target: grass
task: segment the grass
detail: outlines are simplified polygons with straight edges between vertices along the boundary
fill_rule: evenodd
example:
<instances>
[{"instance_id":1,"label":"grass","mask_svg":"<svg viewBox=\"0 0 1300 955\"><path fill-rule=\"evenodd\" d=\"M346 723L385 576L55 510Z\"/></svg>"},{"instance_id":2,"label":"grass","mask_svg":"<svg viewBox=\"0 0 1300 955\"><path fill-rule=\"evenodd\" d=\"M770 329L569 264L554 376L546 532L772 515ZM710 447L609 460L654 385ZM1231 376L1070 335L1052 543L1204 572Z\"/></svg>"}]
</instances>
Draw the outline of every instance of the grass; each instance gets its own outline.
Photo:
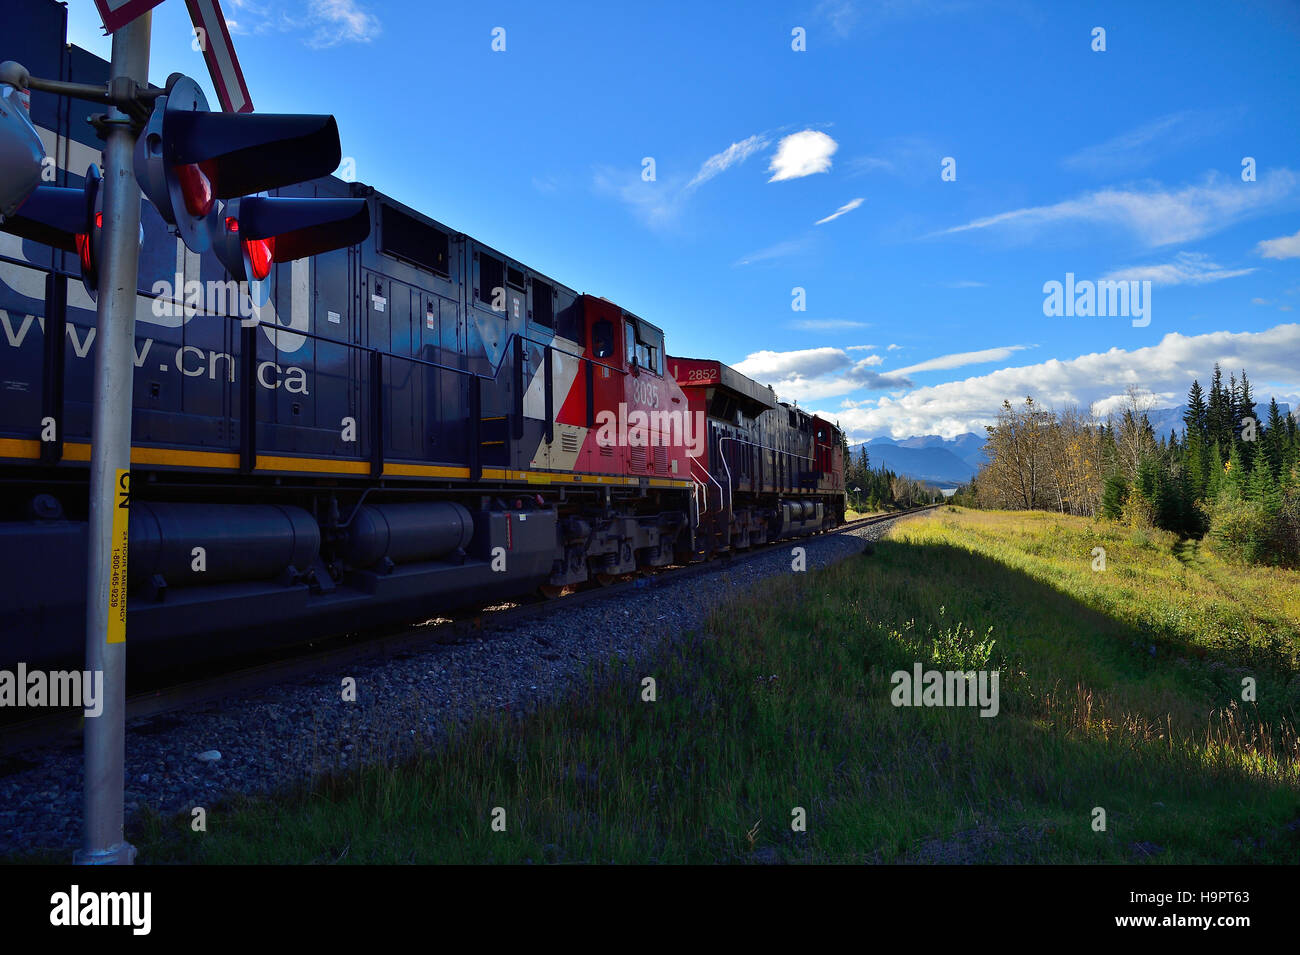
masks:
<instances>
[{"instance_id":1,"label":"grass","mask_svg":"<svg viewBox=\"0 0 1300 955\"><path fill-rule=\"evenodd\" d=\"M947 509L898 524L870 557L765 583L761 596L738 598L714 613L705 632L667 644L654 662L633 666L612 660L566 700L521 717L481 716L443 745L392 766L379 764L270 798L241 798L209 809L207 834L192 834L188 817L150 816L132 836L144 861L232 862L1106 862L1223 863L1300 861L1300 752L1294 727L1300 698L1300 573L1235 567L1158 531L1139 534L1080 518ZM892 706L890 674L919 662L936 669L999 669L1000 712L986 719L973 708ZM394 700L393 727L416 725L419 717ZM1242 678L1257 680L1257 701L1242 701ZM656 702L642 701L644 677L656 679ZM1106 570L1093 570L1095 547L1106 549ZM495 807L504 810L505 832L491 829ZM1105 831L1094 830L1097 808L1105 811ZM807 831L791 828L800 809Z\"/></svg>"}]
</instances>

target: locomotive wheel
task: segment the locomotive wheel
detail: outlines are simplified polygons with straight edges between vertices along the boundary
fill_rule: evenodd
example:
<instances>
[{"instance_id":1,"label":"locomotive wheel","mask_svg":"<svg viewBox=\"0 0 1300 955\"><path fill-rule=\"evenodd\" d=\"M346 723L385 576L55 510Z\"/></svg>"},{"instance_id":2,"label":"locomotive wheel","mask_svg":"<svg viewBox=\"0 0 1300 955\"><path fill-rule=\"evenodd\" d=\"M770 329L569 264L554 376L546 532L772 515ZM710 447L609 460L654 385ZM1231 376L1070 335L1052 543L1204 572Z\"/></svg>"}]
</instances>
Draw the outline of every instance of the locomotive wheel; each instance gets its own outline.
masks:
<instances>
[{"instance_id":1,"label":"locomotive wheel","mask_svg":"<svg viewBox=\"0 0 1300 955\"><path fill-rule=\"evenodd\" d=\"M607 587L612 585L619 579L618 575L613 574L597 573L593 577L601 587Z\"/></svg>"},{"instance_id":2,"label":"locomotive wheel","mask_svg":"<svg viewBox=\"0 0 1300 955\"><path fill-rule=\"evenodd\" d=\"M539 591L542 596L548 599L557 599L564 595L568 589L567 585L558 585L544 584L539 586Z\"/></svg>"}]
</instances>

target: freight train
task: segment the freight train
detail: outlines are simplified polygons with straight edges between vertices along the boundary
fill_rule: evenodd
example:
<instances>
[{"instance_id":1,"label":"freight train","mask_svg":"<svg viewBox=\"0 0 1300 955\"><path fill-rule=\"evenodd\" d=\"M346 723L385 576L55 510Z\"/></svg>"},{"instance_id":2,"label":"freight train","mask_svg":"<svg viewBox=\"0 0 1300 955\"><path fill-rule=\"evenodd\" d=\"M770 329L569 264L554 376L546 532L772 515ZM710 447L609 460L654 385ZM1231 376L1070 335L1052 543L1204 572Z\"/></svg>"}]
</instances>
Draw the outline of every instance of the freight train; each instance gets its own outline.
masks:
<instances>
[{"instance_id":1,"label":"freight train","mask_svg":"<svg viewBox=\"0 0 1300 955\"><path fill-rule=\"evenodd\" d=\"M324 635L424 619L453 607L542 589L544 593L831 529L845 516L843 436L833 424L776 400L775 393L720 362L669 356L662 328L606 299L578 291L369 187L329 177L278 194L366 199L371 235L357 246L273 267L269 302L255 307L213 256L191 254L145 203L136 329L127 623L133 673ZM95 313L72 254L0 233L0 664L71 665L82 658ZM104 83L109 65L66 41L65 7L42 0L13 13L1 58L21 58L35 75ZM31 114L66 186L99 157L93 131L63 103L35 92Z\"/></svg>"}]
</instances>

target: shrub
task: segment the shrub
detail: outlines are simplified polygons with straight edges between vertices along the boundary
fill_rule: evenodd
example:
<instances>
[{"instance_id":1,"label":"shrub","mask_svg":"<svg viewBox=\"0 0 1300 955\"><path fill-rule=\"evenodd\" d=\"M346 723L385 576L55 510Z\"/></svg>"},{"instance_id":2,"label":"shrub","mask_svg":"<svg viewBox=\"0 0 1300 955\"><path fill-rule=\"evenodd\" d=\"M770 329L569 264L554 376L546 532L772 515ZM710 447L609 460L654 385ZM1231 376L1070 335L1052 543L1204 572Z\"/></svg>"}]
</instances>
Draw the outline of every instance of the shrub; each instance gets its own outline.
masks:
<instances>
[{"instance_id":1,"label":"shrub","mask_svg":"<svg viewBox=\"0 0 1300 955\"><path fill-rule=\"evenodd\" d=\"M1211 507L1209 513L1210 528L1208 534L1216 549L1235 559L1252 563L1262 561L1269 555L1273 528L1273 524L1266 507L1258 502L1243 500L1233 495L1223 493Z\"/></svg>"}]
</instances>

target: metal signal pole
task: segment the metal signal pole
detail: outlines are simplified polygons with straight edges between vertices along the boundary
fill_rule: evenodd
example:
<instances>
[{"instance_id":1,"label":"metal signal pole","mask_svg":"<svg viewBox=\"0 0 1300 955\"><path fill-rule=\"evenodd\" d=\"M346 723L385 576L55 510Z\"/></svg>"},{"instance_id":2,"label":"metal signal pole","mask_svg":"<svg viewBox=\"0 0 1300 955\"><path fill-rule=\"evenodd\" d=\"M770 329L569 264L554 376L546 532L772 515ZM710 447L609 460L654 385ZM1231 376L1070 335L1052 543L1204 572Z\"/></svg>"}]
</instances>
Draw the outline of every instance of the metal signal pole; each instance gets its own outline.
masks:
<instances>
[{"instance_id":1,"label":"metal signal pole","mask_svg":"<svg viewBox=\"0 0 1300 955\"><path fill-rule=\"evenodd\" d=\"M74 860L80 864L131 864L136 852L124 837L125 675L126 657L127 522L129 498L135 313L137 297L141 192L134 175L133 154L137 131L130 116L114 105L102 123L106 133L102 244L99 276L90 483L86 618L86 670L103 672L104 705L100 716L85 718L84 754L85 784L85 840ZM109 90L116 93L128 79L147 89L152 13L146 12L113 34Z\"/></svg>"}]
</instances>

